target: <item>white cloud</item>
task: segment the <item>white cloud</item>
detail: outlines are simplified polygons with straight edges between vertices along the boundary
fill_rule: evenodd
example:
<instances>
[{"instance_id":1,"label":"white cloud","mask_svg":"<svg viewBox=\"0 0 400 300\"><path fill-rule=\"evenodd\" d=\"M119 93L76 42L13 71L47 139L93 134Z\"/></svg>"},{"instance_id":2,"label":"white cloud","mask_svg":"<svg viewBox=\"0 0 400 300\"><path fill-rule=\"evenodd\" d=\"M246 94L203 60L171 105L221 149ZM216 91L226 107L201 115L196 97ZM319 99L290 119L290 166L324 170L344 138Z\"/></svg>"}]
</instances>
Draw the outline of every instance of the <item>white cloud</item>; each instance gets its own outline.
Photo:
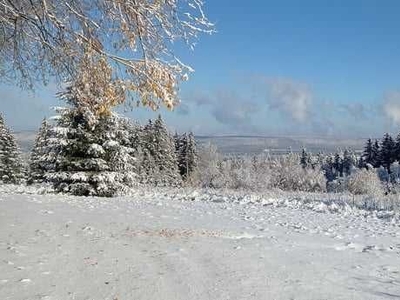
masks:
<instances>
[{"instance_id":1,"label":"white cloud","mask_svg":"<svg viewBox=\"0 0 400 300\"><path fill-rule=\"evenodd\" d=\"M221 89L217 92L211 93L210 95L202 94L193 95L190 101L194 102L199 107L206 107L213 118L218 122L229 127L229 128L241 131L247 131L251 132L255 130L252 120L254 115L259 111L259 107L253 98L245 98L230 90Z\"/></svg>"},{"instance_id":2,"label":"white cloud","mask_svg":"<svg viewBox=\"0 0 400 300\"><path fill-rule=\"evenodd\" d=\"M287 115L296 122L303 123L309 119L313 98L313 94L309 87L306 84L289 79L278 78L276 79L267 79L268 93L267 99L270 109L277 110Z\"/></svg>"},{"instance_id":3,"label":"white cloud","mask_svg":"<svg viewBox=\"0 0 400 300\"><path fill-rule=\"evenodd\" d=\"M394 124L400 124L400 91L393 91L387 93L384 98L383 107L383 111L386 117L390 119Z\"/></svg>"}]
</instances>

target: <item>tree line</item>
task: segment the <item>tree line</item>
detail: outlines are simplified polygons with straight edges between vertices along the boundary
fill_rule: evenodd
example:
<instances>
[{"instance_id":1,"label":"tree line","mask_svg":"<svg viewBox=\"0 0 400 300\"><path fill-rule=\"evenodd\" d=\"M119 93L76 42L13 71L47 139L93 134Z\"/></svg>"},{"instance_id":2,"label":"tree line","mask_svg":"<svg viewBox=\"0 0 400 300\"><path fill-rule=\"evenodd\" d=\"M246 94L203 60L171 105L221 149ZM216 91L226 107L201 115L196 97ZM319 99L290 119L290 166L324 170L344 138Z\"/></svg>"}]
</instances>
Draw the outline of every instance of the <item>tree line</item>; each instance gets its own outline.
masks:
<instances>
[{"instance_id":1,"label":"tree line","mask_svg":"<svg viewBox=\"0 0 400 300\"><path fill-rule=\"evenodd\" d=\"M15 140L0 117L0 180L5 183L49 184L58 192L82 195L112 196L125 193L139 184L145 184L157 186L181 186L185 183L196 187L242 189L257 191L276 188L284 190L303 191L331 191L335 192L348 190L365 191L367 186L379 191L383 186L380 182L387 182L393 169L393 162L398 161L399 137L395 142L387 133L381 141L368 139L363 153L359 155L349 149L331 154L312 154L303 149L300 154L291 153L277 157L272 157L267 154L239 157L222 155L211 145L198 149L193 133L171 134L160 116L154 120L150 120L143 126L114 113L97 117L95 125L86 121L81 112L74 108L58 108L58 116L42 122L33 147L27 168L22 164Z\"/></svg>"},{"instance_id":2,"label":"tree line","mask_svg":"<svg viewBox=\"0 0 400 300\"><path fill-rule=\"evenodd\" d=\"M160 186L179 186L190 180L197 170L197 161L198 157L196 142L192 133L176 134L172 137L160 115L156 120L150 120L144 127L128 119L114 114L102 118L94 128L82 121L76 110L63 108L58 110L59 114L53 121L43 120L35 140L30 156L28 167L24 168L15 139L5 125L2 117L0 121L0 178L3 183L19 183L25 180L29 184L38 184L47 183L52 185L56 191L78 195L113 196L128 190L138 184L150 184Z\"/></svg>"},{"instance_id":3,"label":"tree line","mask_svg":"<svg viewBox=\"0 0 400 300\"><path fill-rule=\"evenodd\" d=\"M376 168L383 167L387 170L388 174L392 173L391 169L391 165L395 162L400 162L400 133L397 137L395 141L390 134L386 133L380 143L376 140L373 142L370 138L366 143L363 154L363 166L367 168Z\"/></svg>"}]
</instances>

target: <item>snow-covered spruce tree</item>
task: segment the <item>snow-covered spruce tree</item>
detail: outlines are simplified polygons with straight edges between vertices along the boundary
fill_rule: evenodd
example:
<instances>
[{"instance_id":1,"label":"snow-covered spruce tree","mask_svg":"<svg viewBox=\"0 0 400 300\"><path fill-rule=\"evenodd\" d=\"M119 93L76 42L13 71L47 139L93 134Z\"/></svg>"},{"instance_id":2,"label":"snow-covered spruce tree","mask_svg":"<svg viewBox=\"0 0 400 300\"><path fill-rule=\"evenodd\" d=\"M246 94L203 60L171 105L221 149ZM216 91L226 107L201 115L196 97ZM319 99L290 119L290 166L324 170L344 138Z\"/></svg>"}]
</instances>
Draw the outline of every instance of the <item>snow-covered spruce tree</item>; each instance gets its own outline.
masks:
<instances>
[{"instance_id":1,"label":"snow-covered spruce tree","mask_svg":"<svg viewBox=\"0 0 400 300\"><path fill-rule=\"evenodd\" d=\"M177 132L176 130L175 133L173 137L174 141L176 155L179 160L179 151L181 148L181 137Z\"/></svg>"},{"instance_id":2,"label":"snow-covered spruce tree","mask_svg":"<svg viewBox=\"0 0 400 300\"><path fill-rule=\"evenodd\" d=\"M16 141L14 137L6 126L3 118L0 113L0 181L4 183L19 183L23 179L24 175L24 170L19 151Z\"/></svg>"},{"instance_id":3,"label":"snow-covered spruce tree","mask_svg":"<svg viewBox=\"0 0 400 300\"><path fill-rule=\"evenodd\" d=\"M333 165L335 176L336 177L342 177L343 173L342 165L342 161L341 157L339 153L335 153L334 159L333 161Z\"/></svg>"},{"instance_id":4,"label":"snow-covered spruce tree","mask_svg":"<svg viewBox=\"0 0 400 300\"><path fill-rule=\"evenodd\" d=\"M143 162L144 166L144 170L151 170L153 164L154 168L151 172L152 177L145 180L150 181L156 185L167 186L176 186L181 184L181 178L179 173L174 140L168 131L160 115L154 122L150 122L144 129L143 151L148 151L147 157L148 166L146 162Z\"/></svg>"},{"instance_id":5,"label":"snow-covered spruce tree","mask_svg":"<svg viewBox=\"0 0 400 300\"><path fill-rule=\"evenodd\" d=\"M372 147L372 154L373 159L372 160L372 164L374 168L379 168L381 165L381 161L380 148L378 140L375 140L375 141Z\"/></svg>"},{"instance_id":6,"label":"snow-covered spruce tree","mask_svg":"<svg viewBox=\"0 0 400 300\"><path fill-rule=\"evenodd\" d=\"M192 132L190 132L187 136L186 160L187 172L186 172L188 177L189 176L195 172L198 166L198 154L196 141L194 136Z\"/></svg>"},{"instance_id":7,"label":"snow-covered spruce tree","mask_svg":"<svg viewBox=\"0 0 400 300\"><path fill-rule=\"evenodd\" d=\"M56 107L54 111L58 114L50 118L48 123L47 134L47 138L46 140L47 144L43 151L40 162L41 166L44 170L44 182L51 182L51 178L54 173L56 169L56 165L60 162L61 156L59 155L63 146L65 146L66 138L69 130L70 121L65 116L70 112L71 108L61 107Z\"/></svg>"},{"instance_id":8,"label":"snow-covered spruce tree","mask_svg":"<svg viewBox=\"0 0 400 300\"><path fill-rule=\"evenodd\" d=\"M380 162L382 166L386 169L389 175L390 175L391 171L390 166L395 160L394 158L394 154L395 144L391 136L387 133L386 133L382 141L379 154Z\"/></svg>"},{"instance_id":9,"label":"snow-covered spruce tree","mask_svg":"<svg viewBox=\"0 0 400 300\"><path fill-rule=\"evenodd\" d=\"M153 139L153 123L150 119L147 124L140 130L140 148L138 152L138 160L139 170L138 168L139 180L140 182L146 184L152 184L156 176L156 168L154 159L151 153L151 146Z\"/></svg>"},{"instance_id":10,"label":"snow-covered spruce tree","mask_svg":"<svg viewBox=\"0 0 400 300\"><path fill-rule=\"evenodd\" d=\"M104 57L92 53L88 51L86 56L81 60L80 71L75 79L67 85L66 91L60 94L60 98L72 107L63 110L54 129L56 153L53 170L47 177L53 184L57 191L80 195L112 196L118 193L122 193L135 183L136 157L135 149L131 147L130 127L124 119L111 112L112 108L122 102L124 98L123 88L118 80L112 78L112 70Z\"/></svg>"},{"instance_id":11,"label":"snow-covered spruce tree","mask_svg":"<svg viewBox=\"0 0 400 300\"><path fill-rule=\"evenodd\" d=\"M181 135L176 134L175 132L174 138L175 150L177 158L179 172L182 177L184 177L186 173L186 164L185 160L187 144L187 134L185 133Z\"/></svg>"},{"instance_id":12,"label":"snow-covered spruce tree","mask_svg":"<svg viewBox=\"0 0 400 300\"><path fill-rule=\"evenodd\" d=\"M139 176L139 181L144 184L153 184L155 183L155 179L159 177L154 159L150 152L150 150L144 147L141 151L140 149L138 160L139 160L139 168L138 172Z\"/></svg>"},{"instance_id":13,"label":"snow-covered spruce tree","mask_svg":"<svg viewBox=\"0 0 400 300\"><path fill-rule=\"evenodd\" d=\"M393 152L394 160L400 162L400 133L399 133L396 138L395 143L394 149Z\"/></svg>"},{"instance_id":14,"label":"snow-covered spruce tree","mask_svg":"<svg viewBox=\"0 0 400 300\"><path fill-rule=\"evenodd\" d=\"M367 164L364 160L363 156L361 154L361 157L360 155L356 161L356 165L358 169L362 169L364 168L368 169L368 166L370 166L370 164Z\"/></svg>"},{"instance_id":15,"label":"snow-covered spruce tree","mask_svg":"<svg viewBox=\"0 0 400 300\"><path fill-rule=\"evenodd\" d=\"M334 160L332 156L331 155L327 155L321 165L321 169L324 171L325 175L326 178L328 182L332 181L336 178L334 170Z\"/></svg>"},{"instance_id":16,"label":"snow-covered spruce tree","mask_svg":"<svg viewBox=\"0 0 400 300\"><path fill-rule=\"evenodd\" d=\"M310 155L307 152L305 148L303 148L302 151L300 161L301 166L305 169L309 166L310 159Z\"/></svg>"},{"instance_id":17,"label":"snow-covered spruce tree","mask_svg":"<svg viewBox=\"0 0 400 300\"><path fill-rule=\"evenodd\" d=\"M124 120L116 115L103 116L99 117L98 122L95 126L88 124L79 112L75 108L64 112L56 126L57 138L59 141L59 151L57 155L53 172L47 173L47 179L53 183L54 187L57 191L69 193L74 195L95 196L104 196L109 197L122 193L128 188L132 187L136 181L135 175L136 165L135 150L126 142L129 141L127 129L123 126Z\"/></svg>"},{"instance_id":18,"label":"snow-covered spruce tree","mask_svg":"<svg viewBox=\"0 0 400 300\"><path fill-rule=\"evenodd\" d=\"M370 164L371 165L375 164L374 163L374 157L373 148L373 144L371 139L368 139L366 143L362 157L365 164L366 165Z\"/></svg>"},{"instance_id":19,"label":"snow-covered spruce tree","mask_svg":"<svg viewBox=\"0 0 400 300\"><path fill-rule=\"evenodd\" d=\"M31 152L27 180L27 184L40 183L45 181L45 175L49 168L48 167L47 154L49 150L50 125L45 118L42 122L38 132Z\"/></svg>"},{"instance_id":20,"label":"snow-covered spruce tree","mask_svg":"<svg viewBox=\"0 0 400 300\"><path fill-rule=\"evenodd\" d=\"M353 155L350 151L346 149L343 154L343 159L342 163L343 167L343 171L346 176L349 176L354 167L355 163Z\"/></svg>"},{"instance_id":21,"label":"snow-covered spruce tree","mask_svg":"<svg viewBox=\"0 0 400 300\"><path fill-rule=\"evenodd\" d=\"M181 136L175 136L175 144L178 161L178 165L180 174L184 180L187 180L193 175L197 168L198 162L198 155L196 146L196 142L194 136L192 132L188 133L190 134L186 134L186 133Z\"/></svg>"}]
</instances>

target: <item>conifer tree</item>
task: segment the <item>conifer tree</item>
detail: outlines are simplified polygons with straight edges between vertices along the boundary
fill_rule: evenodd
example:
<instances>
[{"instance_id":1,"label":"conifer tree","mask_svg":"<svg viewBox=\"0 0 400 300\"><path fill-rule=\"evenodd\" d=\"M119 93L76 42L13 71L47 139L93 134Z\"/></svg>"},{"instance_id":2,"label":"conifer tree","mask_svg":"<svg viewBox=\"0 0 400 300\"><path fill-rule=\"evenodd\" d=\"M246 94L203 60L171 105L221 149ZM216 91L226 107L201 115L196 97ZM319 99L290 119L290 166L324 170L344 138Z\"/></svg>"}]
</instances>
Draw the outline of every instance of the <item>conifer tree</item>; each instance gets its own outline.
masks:
<instances>
[{"instance_id":1,"label":"conifer tree","mask_svg":"<svg viewBox=\"0 0 400 300\"><path fill-rule=\"evenodd\" d=\"M140 153L140 158L139 171L140 182L146 184L155 184L155 179L159 177L158 176L157 170L154 159L150 152L147 148L143 148L143 149Z\"/></svg>"},{"instance_id":2,"label":"conifer tree","mask_svg":"<svg viewBox=\"0 0 400 300\"><path fill-rule=\"evenodd\" d=\"M189 132L188 136L187 147L187 152L186 156L187 162L187 173L190 174L194 172L197 168L198 164L198 157L197 146L195 138L192 132Z\"/></svg>"},{"instance_id":3,"label":"conifer tree","mask_svg":"<svg viewBox=\"0 0 400 300\"><path fill-rule=\"evenodd\" d=\"M325 173L325 175L328 181L330 181L334 180L336 176L335 176L333 159L331 155L329 155L326 159L324 163L322 165L322 169Z\"/></svg>"},{"instance_id":4,"label":"conifer tree","mask_svg":"<svg viewBox=\"0 0 400 300\"><path fill-rule=\"evenodd\" d=\"M160 114L153 124L151 121L145 128L145 147L153 159L155 169L153 173L154 177L152 181L157 185L170 185L174 186L182 184L178 169L178 165L175 148L175 144L173 138L168 131Z\"/></svg>"},{"instance_id":5,"label":"conifer tree","mask_svg":"<svg viewBox=\"0 0 400 300\"><path fill-rule=\"evenodd\" d=\"M123 88L118 80L112 76L112 69L107 63L104 56L94 53L88 48L85 55L80 62L79 71L76 77L69 83L64 92L59 94L60 98L73 107L61 110L61 115L54 128L53 149L52 153L56 154L53 159L54 167L46 176L53 184L56 190L77 195L113 196L124 191L135 184L136 170L136 151L131 146L130 125L126 120L113 113L111 109L123 101Z\"/></svg>"},{"instance_id":6,"label":"conifer tree","mask_svg":"<svg viewBox=\"0 0 400 300\"><path fill-rule=\"evenodd\" d=\"M124 191L135 184L136 154L129 144L129 135L124 125L124 121L116 115L103 116L99 117L96 124L88 123L77 109L64 110L54 130L59 149L54 164L54 170L45 176L53 183L56 191L70 193L76 195L113 196Z\"/></svg>"},{"instance_id":7,"label":"conifer tree","mask_svg":"<svg viewBox=\"0 0 400 300\"><path fill-rule=\"evenodd\" d=\"M396 138L395 143L394 152L393 150L394 160L400 162L400 133L399 133Z\"/></svg>"},{"instance_id":8,"label":"conifer tree","mask_svg":"<svg viewBox=\"0 0 400 300\"><path fill-rule=\"evenodd\" d=\"M320 166L319 167L323 165L325 156L323 152L321 152L321 151L317 153L314 165L314 169L316 166Z\"/></svg>"},{"instance_id":9,"label":"conifer tree","mask_svg":"<svg viewBox=\"0 0 400 300\"><path fill-rule=\"evenodd\" d=\"M179 172L183 179L187 174L187 162L186 158L187 146L187 134L185 133L180 136L176 135L174 139L175 141L175 145Z\"/></svg>"},{"instance_id":10,"label":"conifer tree","mask_svg":"<svg viewBox=\"0 0 400 300\"><path fill-rule=\"evenodd\" d=\"M307 153L305 148L303 148L302 151L300 161L300 163L304 170L305 169L306 169L308 165L309 157L308 153Z\"/></svg>"},{"instance_id":11,"label":"conifer tree","mask_svg":"<svg viewBox=\"0 0 400 300\"><path fill-rule=\"evenodd\" d=\"M33 148L31 152L29 165L28 176L27 180L28 184L44 182L48 164L46 160L47 158L47 154L49 143L49 132L50 126L46 119L43 119L37 135L35 141Z\"/></svg>"},{"instance_id":12,"label":"conifer tree","mask_svg":"<svg viewBox=\"0 0 400 300\"><path fill-rule=\"evenodd\" d=\"M380 148L378 140L375 140L375 141L372 147L372 164L374 167L375 168L379 168L381 166L380 153Z\"/></svg>"},{"instance_id":13,"label":"conifer tree","mask_svg":"<svg viewBox=\"0 0 400 300\"><path fill-rule=\"evenodd\" d=\"M363 156L360 156L357 161L357 166L359 169L363 169L364 168L368 169L367 164L364 160Z\"/></svg>"},{"instance_id":14,"label":"conifer tree","mask_svg":"<svg viewBox=\"0 0 400 300\"><path fill-rule=\"evenodd\" d=\"M335 173L336 177L342 177L343 175L343 168L342 159L339 154L340 153L336 153L334 159L333 165L335 170Z\"/></svg>"},{"instance_id":15,"label":"conifer tree","mask_svg":"<svg viewBox=\"0 0 400 300\"><path fill-rule=\"evenodd\" d=\"M346 149L343 154L343 161L342 163L343 167L343 171L346 176L350 175L352 167L354 166L354 161L351 154L349 150Z\"/></svg>"},{"instance_id":16,"label":"conifer tree","mask_svg":"<svg viewBox=\"0 0 400 300\"><path fill-rule=\"evenodd\" d=\"M371 139L368 139L366 144L364 150L362 157L365 164L369 164L374 165L374 157L373 148L373 144Z\"/></svg>"},{"instance_id":17,"label":"conifer tree","mask_svg":"<svg viewBox=\"0 0 400 300\"><path fill-rule=\"evenodd\" d=\"M388 172L388 174L391 174L391 170L390 166L394 161L394 154L393 156L395 144L391 136L387 133L386 133L382 141L380 149L379 156L381 164Z\"/></svg>"},{"instance_id":18,"label":"conifer tree","mask_svg":"<svg viewBox=\"0 0 400 300\"><path fill-rule=\"evenodd\" d=\"M154 128L152 120L149 120L147 124L143 128L141 132L141 139L140 137L141 142L140 161L139 172L140 182L145 184L154 183L158 173L156 169L153 153L155 152L154 143Z\"/></svg>"},{"instance_id":19,"label":"conifer tree","mask_svg":"<svg viewBox=\"0 0 400 300\"><path fill-rule=\"evenodd\" d=\"M179 151L181 146L180 145L181 141L181 137L178 134L176 130L175 133L173 137L175 146L175 150L177 158L179 157Z\"/></svg>"},{"instance_id":20,"label":"conifer tree","mask_svg":"<svg viewBox=\"0 0 400 300\"><path fill-rule=\"evenodd\" d=\"M179 170L181 175L183 179L188 179L193 172L197 169L198 161L197 163L198 156L195 139L193 133L191 132L188 134L184 134L180 137L176 143L177 147L178 163Z\"/></svg>"},{"instance_id":21,"label":"conifer tree","mask_svg":"<svg viewBox=\"0 0 400 300\"><path fill-rule=\"evenodd\" d=\"M23 179L24 175L23 165L21 159L19 150L16 141L14 137L6 126L3 118L0 114L0 180L4 183L19 183Z\"/></svg>"}]
</instances>

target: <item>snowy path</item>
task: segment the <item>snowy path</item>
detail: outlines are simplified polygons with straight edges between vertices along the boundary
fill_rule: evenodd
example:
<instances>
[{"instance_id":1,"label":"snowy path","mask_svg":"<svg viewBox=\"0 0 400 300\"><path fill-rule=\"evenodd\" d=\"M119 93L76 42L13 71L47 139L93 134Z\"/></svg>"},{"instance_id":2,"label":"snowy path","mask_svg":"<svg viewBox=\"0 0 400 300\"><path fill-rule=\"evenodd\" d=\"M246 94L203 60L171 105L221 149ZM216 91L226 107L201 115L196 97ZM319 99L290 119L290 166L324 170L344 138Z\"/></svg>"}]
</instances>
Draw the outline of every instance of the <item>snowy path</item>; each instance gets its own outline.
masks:
<instances>
[{"instance_id":1,"label":"snowy path","mask_svg":"<svg viewBox=\"0 0 400 300\"><path fill-rule=\"evenodd\" d=\"M240 204L182 200L167 195L109 199L83 198L73 197L0 194L0 299L108 299L112 300L135 299L328 299L400 299L400 224L367 217L316 212L311 210L264 206L257 204Z\"/></svg>"}]
</instances>

